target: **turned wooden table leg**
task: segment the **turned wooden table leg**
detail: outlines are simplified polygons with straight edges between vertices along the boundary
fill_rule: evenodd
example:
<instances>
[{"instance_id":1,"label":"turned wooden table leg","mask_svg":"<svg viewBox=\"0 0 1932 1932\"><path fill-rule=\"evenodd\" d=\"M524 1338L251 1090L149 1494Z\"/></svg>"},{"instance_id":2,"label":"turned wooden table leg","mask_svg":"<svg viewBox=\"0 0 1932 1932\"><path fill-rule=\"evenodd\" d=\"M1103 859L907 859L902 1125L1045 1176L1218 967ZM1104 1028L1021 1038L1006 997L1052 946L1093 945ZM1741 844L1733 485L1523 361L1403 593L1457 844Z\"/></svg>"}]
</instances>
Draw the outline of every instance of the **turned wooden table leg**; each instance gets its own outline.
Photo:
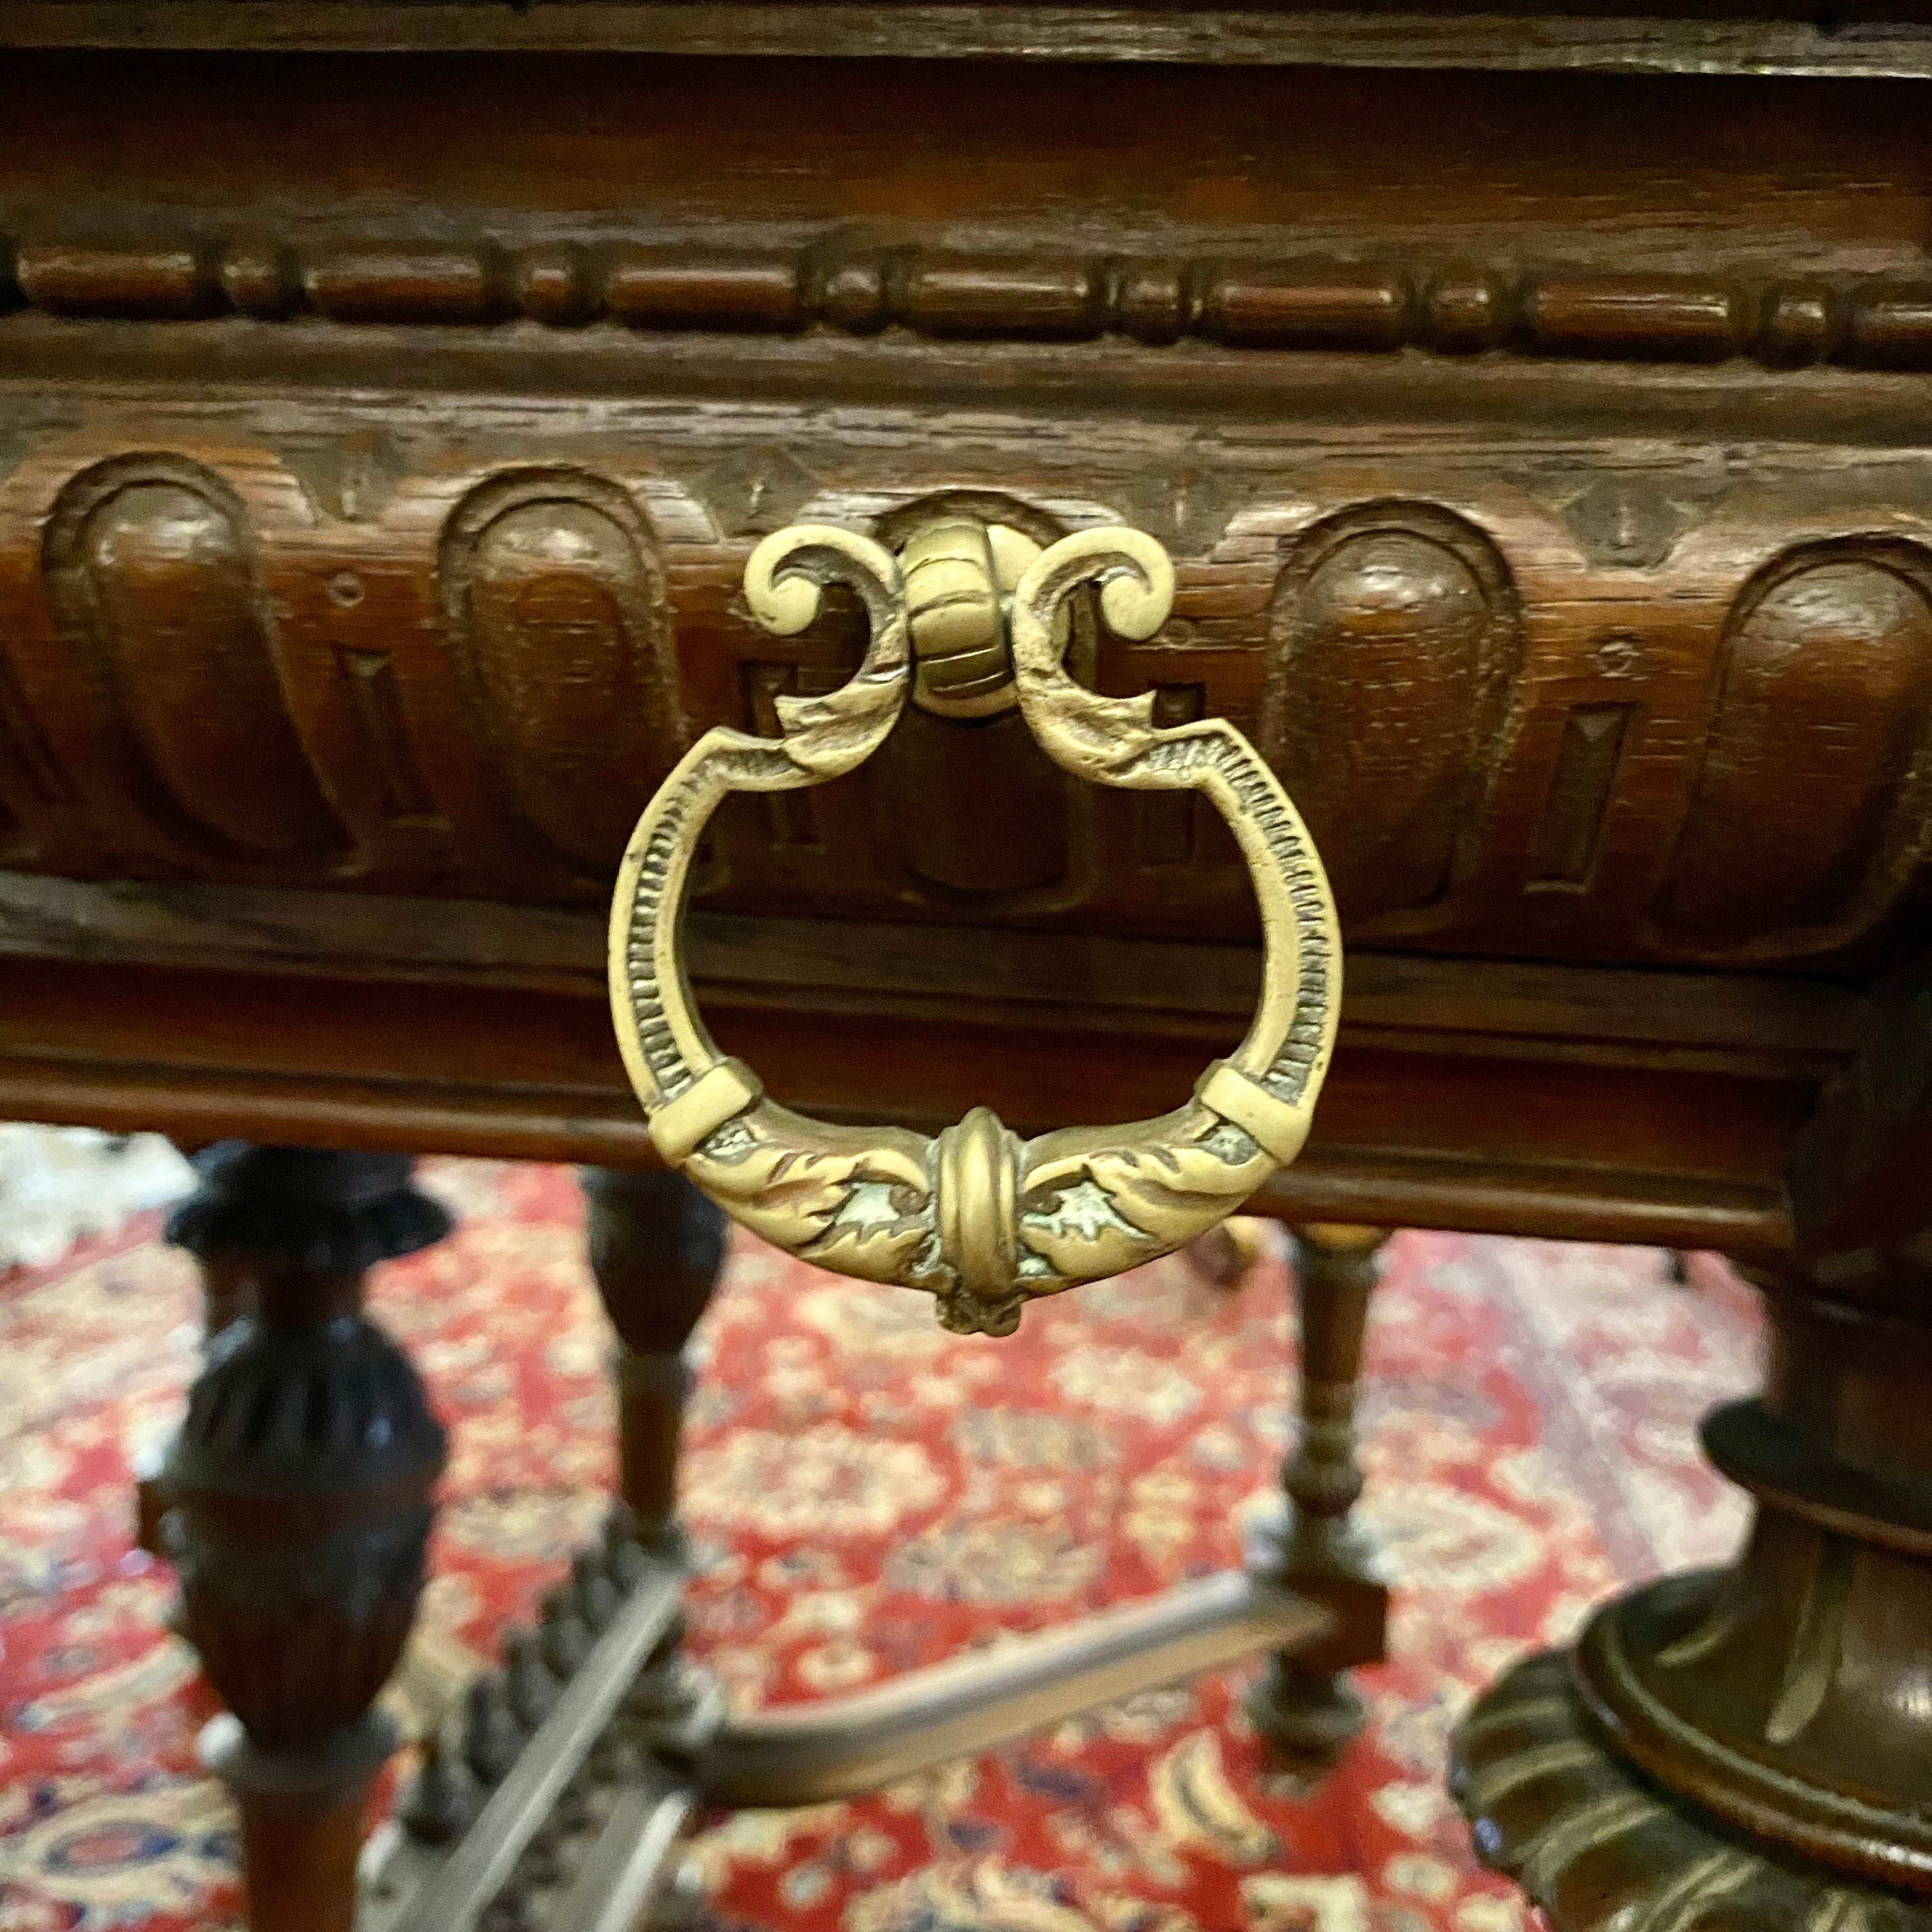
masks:
<instances>
[{"instance_id":1,"label":"turned wooden table leg","mask_svg":"<svg viewBox=\"0 0 1932 1932\"><path fill-rule=\"evenodd\" d=\"M406 1358L360 1310L364 1275L373 1264L426 1246L448 1232L442 1208L411 1186L409 1158L226 1143L196 1155L202 1186L171 1217L169 1237L197 1257L214 1306L225 1300L242 1310L213 1342L164 1472L163 1540L182 1580L184 1630L230 1711L203 1732L202 1755L238 1798L249 1924L258 1932L350 1932L354 1922L356 1864L371 1784L396 1740L374 1701L400 1655L416 1610L445 1438Z\"/></svg>"},{"instance_id":2,"label":"turned wooden table leg","mask_svg":"<svg viewBox=\"0 0 1932 1932\"><path fill-rule=\"evenodd\" d=\"M1852 1071L1827 1091L1788 1172L1796 1239L1789 1258L1748 1273L1766 1295L1772 1347L1762 1394L1718 1409L1704 1425L1706 1453L1755 1502L1754 1526L1730 1566L1648 1582L1599 1610L1573 1651L1532 1658L1478 1700L1456 1739L1452 1778L1483 1857L1519 1880L1556 1932L1932 1932L1932 959L1875 1004L1874 1034Z\"/></svg>"},{"instance_id":3,"label":"turned wooden table leg","mask_svg":"<svg viewBox=\"0 0 1932 1932\"><path fill-rule=\"evenodd\" d=\"M1342 1673L1382 1657L1387 1590L1373 1570L1369 1548L1351 1514L1364 1483L1356 1457L1354 1420L1364 1328L1386 1229L1336 1224L1311 1224L1294 1230L1301 1367L1298 1440L1282 1472L1287 1507L1278 1526L1264 1533L1252 1560L1302 1593L1329 1604L1340 1621L1335 1636L1314 1650L1273 1656L1247 1696L1246 1709L1256 1728L1290 1764L1314 1769L1332 1762L1361 1728L1364 1710Z\"/></svg>"},{"instance_id":4,"label":"turned wooden table leg","mask_svg":"<svg viewBox=\"0 0 1932 1932\"><path fill-rule=\"evenodd\" d=\"M650 1546L674 1549L680 1541L675 1512L679 1436L690 1381L683 1352L716 1288L725 1252L727 1223L724 1214L678 1173L591 1168L584 1171L590 1261L618 1342L612 1363L618 1402L620 1492L637 1540Z\"/></svg>"},{"instance_id":5,"label":"turned wooden table leg","mask_svg":"<svg viewBox=\"0 0 1932 1932\"><path fill-rule=\"evenodd\" d=\"M135 1540L137 1546L153 1556L166 1557L160 1526L167 1507L161 1478L167 1452L167 1442L159 1439L141 1444L134 1454L132 1466L135 1480ZM212 1272L204 1267L201 1271L202 1316L202 1345L204 1349L242 1314L254 1312L248 1304L253 1291L244 1273L229 1268ZM184 1143L178 1150L192 1163L197 1159L198 1149Z\"/></svg>"}]
</instances>

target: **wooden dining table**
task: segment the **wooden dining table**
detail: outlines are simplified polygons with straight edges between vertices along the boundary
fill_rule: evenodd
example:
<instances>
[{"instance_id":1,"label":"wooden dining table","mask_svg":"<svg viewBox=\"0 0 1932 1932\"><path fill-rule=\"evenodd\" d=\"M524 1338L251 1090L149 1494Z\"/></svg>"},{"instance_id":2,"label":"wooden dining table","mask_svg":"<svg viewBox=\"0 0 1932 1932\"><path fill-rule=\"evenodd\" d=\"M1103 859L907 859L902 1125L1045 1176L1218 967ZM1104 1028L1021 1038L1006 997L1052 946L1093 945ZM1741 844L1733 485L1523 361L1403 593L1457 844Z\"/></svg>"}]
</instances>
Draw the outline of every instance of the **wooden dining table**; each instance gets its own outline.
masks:
<instances>
[{"instance_id":1,"label":"wooden dining table","mask_svg":"<svg viewBox=\"0 0 1932 1932\"><path fill-rule=\"evenodd\" d=\"M1307 1147L1251 1204L1298 1231L1308 1367L1292 1534L1269 1560L1321 1613L1253 1627L1278 1657L1252 1707L1285 1750L1343 1748L1348 1670L1378 1652L1384 1597L1352 1529L1353 1390L1379 1234L1406 1224L1722 1251L1765 1291L1774 1336L1763 1392L1712 1418L1706 1445L1756 1511L1730 1568L1645 1585L1502 1680L1466 1720L1452 1772L1484 1857L1517 1877L1561 1932L1925 1932L1932 1918L1932 11L1923 7L1329 8L1124 0L0 0L0 1114L166 1134L199 1154L202 1185L174 1224L208 1280L214 1346L148 1527L182 1573L185 1625L236 1718L208 1748L239 1792L256 1932L347 1927L368 1781L392 1742L369 1712L413 1615L442 1436L399 1349L358 1316L362 1272L447 1228L409 1174L418 1151L580 1162L591 1169L590 1253L617 1333L626 1514L559 1617L602 1616L601 1670L664 1669L675 1592L638 1598L638 1569L671 1548L681 1352L719 1262L716 1212L662 1166L620 1059L604 988L607 905L633 821L697 734L722 723L760 736L859 669L866 614L837 590L795 635L761 626L742 587L753 546L788 526L836 526L902 554L938 520L1001 547L1130 526L1174 560L1172 615L1137 638L1082 606L1065 641L1070 674L1167 725L1229 718L1288 789L1332 880L1346 954L1336 1051ZM1262 972L1250 874L1226 828L1192 794L1096 790L1054 766L1017 716L910 707L876 758L820 788L729 800L698 852L683 944L692 988L719 1041L790 1106L931 1132L983 1102L1023 1132L1172 1107L1241 1032ZM802 1787L751 1750L710 1788L754 1802ZM454 1918L471 1923L503 1876L474 1846ZM608 1710L571 1660L578 1756ZM460 1838L434 1761L416 1824Z\"/></svg>"}]
</instances>

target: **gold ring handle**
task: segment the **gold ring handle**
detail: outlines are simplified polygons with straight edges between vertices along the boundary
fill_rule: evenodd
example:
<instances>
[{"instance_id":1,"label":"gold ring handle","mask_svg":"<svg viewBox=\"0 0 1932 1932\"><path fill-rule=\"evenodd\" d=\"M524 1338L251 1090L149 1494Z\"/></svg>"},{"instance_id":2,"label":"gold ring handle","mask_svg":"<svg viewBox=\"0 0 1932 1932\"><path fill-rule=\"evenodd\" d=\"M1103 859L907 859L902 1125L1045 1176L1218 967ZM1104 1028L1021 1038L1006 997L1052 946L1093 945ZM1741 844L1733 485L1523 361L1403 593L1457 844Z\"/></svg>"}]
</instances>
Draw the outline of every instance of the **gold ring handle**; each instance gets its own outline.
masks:
<instances>
[{"instance_id":1,"label":"gold ring handle","mask_svg":"<svg viewBox=\"0 0 1932 1932\"><path fill-rule=\"evenodd\" d=\"M707 818L728 792L801 789L853 770L880 746L898 718L912 680L906 594L898 559L877 542L839 528L800 525L765 538L747 562L745 589L752 614L767 628L787 635L806 628L832 582L856 591L872 620L868 651L852 680L825 697L776 700L783 736L767 740L722 726L706 733L667 778L633 831L613 897L609 958L612 1012L625 1062L660 1154L734 1217L776 1246L836 1272L934 1293L944 1324L961 1332L1010 1333L1027 1299L1118 1273L1177 1248L1233 1212L1303 1144L1332 1049L1340 995L1341 946L1331 893L1306 829L1282 787L1240 732L1221 718L1156 728L1151 696L1110 700L1076 685L1060 663L1066 604L1084 585L1098 585L1102 616L1117 634L1144 640L1165 623L1173 599L1174 568L1159 543L1129 528L1094 529L1060 539L1034 558L1012 594L1010 638L1020 707L1036 739L1063 768L1102 785L1204 792L1232 827L1249 866L1261 912L1265 951L1263 992L1248 1034L1233 1054L1207 1069L1186 1104L1158 1118L1109 1127L1066 1127L1024 1142L983 1107L932 1139L902 1127L833 1126L790 1112L768 1098L750 1068L719 1053L700 1019L679 952L680 916L693 855Z\"/></svg>"}]
</instances>

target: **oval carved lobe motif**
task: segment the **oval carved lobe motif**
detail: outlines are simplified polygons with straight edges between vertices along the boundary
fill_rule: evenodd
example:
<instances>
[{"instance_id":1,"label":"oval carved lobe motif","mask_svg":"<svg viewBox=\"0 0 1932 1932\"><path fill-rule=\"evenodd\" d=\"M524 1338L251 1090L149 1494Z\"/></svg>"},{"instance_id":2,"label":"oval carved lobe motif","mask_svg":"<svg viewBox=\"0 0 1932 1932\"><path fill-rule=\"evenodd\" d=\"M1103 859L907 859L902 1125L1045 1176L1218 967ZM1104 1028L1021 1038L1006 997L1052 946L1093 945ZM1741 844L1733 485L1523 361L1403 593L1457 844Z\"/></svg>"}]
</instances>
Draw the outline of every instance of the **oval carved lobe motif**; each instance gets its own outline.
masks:
<instances>
[{"instance_id":1,"label":"oval carved lobe motif","mask_svg":"<svg viewBox=\"0 0 1932 1932\"><path fill-rule=\"evenodd\" d=\"M624 492L590 476L546 473L500 478L482 487L457 508L446 534L440 571L445 611L479 728L507 802L556 852L594 872L614 868L638 814L682 748L671 626L656 548Z\"/></svg>"},{"instance_id":2,"label":"oval carved lobe motif","mask_svg":"<svg viewBox=\"0 0 1932 1932\"><path fill-rule=\"evenodd\" d=\"M1778 560L1741 595L1726 628L1720 687L1696 789L1659 904L1659 923L1674 939L1707 950L1732 949L1803 928L1838 928L1818 935L1820 945L1842 941L1884 909L1888 874L1916 832L1909 782L1932 709L1932 562L1904 545L1824 547Z\"/></svg>"},{"instance_id":3,"label":"oval carved lobe motif","mask_svg":"<svg viewBox=\"0 0 1932 1932\"><path fill-rule=\"evenodd\" d=\"M63 490L47 525L42 560L50 596L78 659L88 666L117 715L123 764L146 809L179 837L232 854L292 857L341 850L346 840L317 785L287 713L270 650L242 504L218 476L183 458L122 458L83 473Z\"/></svg>"},{"instance_id":4,"label":"oval carved lobe motif","mask_svg":"<svg viewBox=\"0 0 1932 1932\"><path fill-rule=\"evenodd\" d=\"M1500 559L1474 528L1430 506L1368 506L1318 525L1304 540L1276 591L1263 736L1266 752L1301 810L1327 864L1343 915L1361 916L1426 905L1441 898L1450 882L1461 822L1479 791L1520 652L1515 600Z\"/></svg>"}]
</instances>

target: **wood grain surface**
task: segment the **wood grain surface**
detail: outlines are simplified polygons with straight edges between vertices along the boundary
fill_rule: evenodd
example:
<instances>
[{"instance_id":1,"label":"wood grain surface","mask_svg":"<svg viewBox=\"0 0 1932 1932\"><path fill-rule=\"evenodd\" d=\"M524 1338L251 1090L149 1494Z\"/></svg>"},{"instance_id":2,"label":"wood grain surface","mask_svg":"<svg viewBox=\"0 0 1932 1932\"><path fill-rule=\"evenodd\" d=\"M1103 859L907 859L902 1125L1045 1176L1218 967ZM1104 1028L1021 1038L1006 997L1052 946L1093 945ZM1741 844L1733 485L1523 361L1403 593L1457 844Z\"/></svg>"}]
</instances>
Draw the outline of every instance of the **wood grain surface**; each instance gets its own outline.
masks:
<instances>
[{"instance_id":1,"label":"wood grain surface","mask_svg":"<svg viewBox=\"0 0 1932 1932\"><path fill-rule=\"evenodd\" d=\"M1842 968L1894 953L1923 904L1932 774L1932 523L1914 505L1916 464L1736 483L1702 505L1700 477L1577 469L1548 483L1507 475L1500 450L1474 467L1396 464L1339 436L1289 482L1214 468L1172 482L1169 530L1198 493L1246 498L1184 559L1174 620L1148 645L1094 640L1090 674L1109 692L1151 691L1172 716L1226 715L1250 730L1298 800L1330 866L1352 941L1606 961ZM0 485L0 791L9 864L72 876L344 886L551 904L600 901L632 819L694 730L719 721L770 730L776 693L830 688L856 663L854 620L836 615L794 642L758 630L735 588L751 533L733 529L730 489L779 490L778 515L870 523L919 490L867 490L812 476L785 451L690 452L660 422L649 456L555 461L574 422L521 434L532 460L412 460L352 518L322 506L302 454L171 430L166 448L125 453L133 428L37 439ZM1053 772L1020 730L916 718L855 778L794 800L749 802L720 820L702 898L728 909L1244 939L1253 924L1242 867L1218 827L1183 805L1088 792ZM1102 496L1020 500L1068 525L1147 514L1148 478ZM1666 556L1642 565L1616 557L1680 522ZM934 460L908 440L897 466Z\"/></svg>"},{"instance_id":2,"label":"wood grain surface","mask_svg":"<svg viewBox=\"0 0 1932 1932\"><path fill-rule=\"evenodd\" d=\"M0 46L221 49L267 47L296 51L600 50L707 56L1188 62L1244 65L1924 77L1932 70L1932 41L1919 4L1853 5L1816 17L1792 0L1732 0L1718 4L1658 0L1642 12L1616 14L1583 3L1527 8L1249 7L1137 4L1024 4L1022 0L890 0L890 4L838 4L838 0L544 0L527 5L483 0L6 0L0 7Z\"/></svg>"},{"instance_id":3,"label":"wood grain surface","mask_svg":"<svg viewBox=\"0 0 1932 1932\"><path fill-rule=\"evenodd\" d=\"M1932 346L1928 124L1915 88L1864 82L938 61L160 51L188 15L150 11L148 50L17 52L0 82L0 929L14 1110L373 1145L388 1138L631 1162L643 1147L593 998L598 912L628 821L693 733L719 720L770 731L780 694L829 689L857 662L854 610L782 641L752 625L737 585L758 536L806 516L896 536L934 507L1007 520L1040 538L1115 520L1151 530L1180 562L1174 619L1144 646L1076 626L1076 672L1176 719L1220 712L1249 730L1304 806L1336 877L1354 964L1335 1086L1293 1200L1330 1217L1680 1236L1775 1250L1790 1238L1783 1163L1815 1094L1844 1065L1869 982L1919 944L1932 836L1932 511L1914 411ZM1254 973L1247 886L1218 827L1183 802L1072 786L1016 729L916 718L855 778L725 815L705 858L692 947L706 1010L800 1105L934 1123L981 1100L1030 1125L1168 1104L1240 1020ZM334 31L298 8L277 30Z\"/></svg>"}]
</instances>

